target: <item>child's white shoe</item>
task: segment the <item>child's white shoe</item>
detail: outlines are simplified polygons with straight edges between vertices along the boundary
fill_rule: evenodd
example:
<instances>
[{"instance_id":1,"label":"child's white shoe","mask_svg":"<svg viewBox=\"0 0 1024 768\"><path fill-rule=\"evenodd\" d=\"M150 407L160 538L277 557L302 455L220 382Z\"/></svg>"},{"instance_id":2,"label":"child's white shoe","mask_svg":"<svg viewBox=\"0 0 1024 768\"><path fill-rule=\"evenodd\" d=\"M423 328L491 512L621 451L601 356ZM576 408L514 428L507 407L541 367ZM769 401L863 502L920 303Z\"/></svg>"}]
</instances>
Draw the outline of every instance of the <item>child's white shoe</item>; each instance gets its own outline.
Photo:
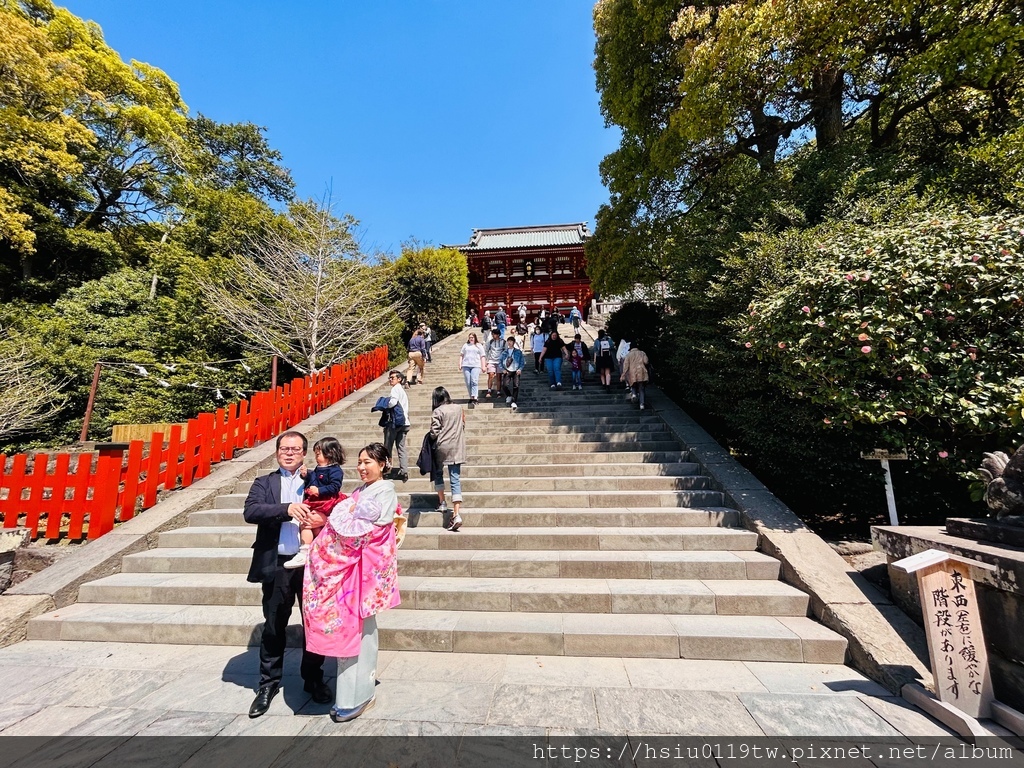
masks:
<instances>
[{"instance_id":1,"label":"child's white shoe","mask_svg":"<svg viewBox=\"0 0 1024 768\"><path fill-rule=\"evenodd\" d=\"M287 569L295 569L304 567L307 561L308 546L302 544L298 553L282 565Z\"/></svg>"}]
</instances>

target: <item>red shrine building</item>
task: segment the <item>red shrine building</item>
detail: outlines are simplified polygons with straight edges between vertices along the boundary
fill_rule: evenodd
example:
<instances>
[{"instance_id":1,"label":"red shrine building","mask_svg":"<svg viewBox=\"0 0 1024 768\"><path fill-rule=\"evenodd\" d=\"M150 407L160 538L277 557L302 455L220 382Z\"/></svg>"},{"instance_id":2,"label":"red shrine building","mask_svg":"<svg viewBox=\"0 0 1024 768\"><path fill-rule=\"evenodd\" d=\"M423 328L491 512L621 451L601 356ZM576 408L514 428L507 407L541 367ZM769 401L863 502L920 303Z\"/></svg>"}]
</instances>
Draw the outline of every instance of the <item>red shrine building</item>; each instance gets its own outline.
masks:
<instances>
[{"instance_id":1,"label":"red shrine building","mask_svg":"<svg viewBox=\"0 0 1024 768\"><path fill-rule=\"evenodd\" d=\"M593 294L587 273L583 246L592 234L584 223L488 229L474 229L469 244L444 246L459 250L466 256L469 270L469 309L475 309L479 315L488 310L493 314L501 304L512 315L522 302L532 316L542 309L549 311L556 310L566 313L575 304L586 316Z\"/></svg>"}]
</instances>

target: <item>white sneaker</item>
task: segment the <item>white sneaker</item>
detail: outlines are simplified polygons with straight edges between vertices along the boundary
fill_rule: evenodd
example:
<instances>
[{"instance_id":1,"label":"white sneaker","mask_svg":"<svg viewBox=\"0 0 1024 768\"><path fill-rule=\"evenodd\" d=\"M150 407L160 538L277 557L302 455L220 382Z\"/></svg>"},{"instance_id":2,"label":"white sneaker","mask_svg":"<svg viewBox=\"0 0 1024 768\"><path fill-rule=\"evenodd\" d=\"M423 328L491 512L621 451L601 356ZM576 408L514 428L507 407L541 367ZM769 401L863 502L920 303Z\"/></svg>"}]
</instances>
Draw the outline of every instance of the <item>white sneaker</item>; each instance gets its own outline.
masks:
<instances>
[{"instance_id":1,"label":"white sneaker","mask_svg":"<svg viewBox=\"0 0 1024 768\"><path fill-rule=\"evenodd\" d=\"M553 383L551 386L550 384L550 389L555 389L556 387Z\"/></svg>"},{"instance_id":2,"label":"white sneaker","mask_svg":"<svg viewBox=\"0 0 1024 768\"><path fill-rule=\"evenodd\" d=\"M645 410L645 405L643 404L642 403L639 407L640 410Z\"/></svg>"},{"instance_id":3,"label":"white sneaker","mask_svg":"<svg viewBox=\"0 0 1024 768\"><path fill-rule=\"evenodd\" d=\"M508 404L512 403L512 397L510 396L506 398L505 402Z\"/></svg>"},{"instance_id":4,"label":"white sneaker","mask_svg":"<svg viewBox=\"0 0 1024 768\"><path fill-rule=\"evenodd\" d=\"M283 567L287 569L295 569L304 567L307 561L307 557L308 547L303 546L298 553L289 560L283 564Z\"/></svg>"},{"instance_id":5,"label":"white sneaker","mask_svg":"<svg viewBox=\"0 0 1024 768\"><path fill-rule=\"evenodd\" d=\"M511 404L511 409L512 411L516 411L518 408L517 403L513 402Z\"/></svg>"}]
</instances>

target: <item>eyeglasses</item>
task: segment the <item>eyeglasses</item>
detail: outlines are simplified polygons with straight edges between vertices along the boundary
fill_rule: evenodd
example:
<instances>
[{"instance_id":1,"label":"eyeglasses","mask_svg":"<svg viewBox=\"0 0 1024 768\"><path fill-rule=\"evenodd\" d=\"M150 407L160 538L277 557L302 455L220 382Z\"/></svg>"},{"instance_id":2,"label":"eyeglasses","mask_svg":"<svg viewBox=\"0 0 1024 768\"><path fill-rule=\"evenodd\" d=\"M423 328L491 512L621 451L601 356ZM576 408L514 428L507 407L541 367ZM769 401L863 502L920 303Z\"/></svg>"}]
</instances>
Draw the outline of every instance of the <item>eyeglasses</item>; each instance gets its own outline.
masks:
<instances>
[{"instance_id":1,"label":"eyeglasses","mask_svg":"<svg viewBox=\"0 0 1024 768\"><path fill-rule=\"evenodd\" d=\"M305 449L298 447L281 447L277 449L279 453L290 454L300 454L305 453Z\"/></svg>"}]
</instances>

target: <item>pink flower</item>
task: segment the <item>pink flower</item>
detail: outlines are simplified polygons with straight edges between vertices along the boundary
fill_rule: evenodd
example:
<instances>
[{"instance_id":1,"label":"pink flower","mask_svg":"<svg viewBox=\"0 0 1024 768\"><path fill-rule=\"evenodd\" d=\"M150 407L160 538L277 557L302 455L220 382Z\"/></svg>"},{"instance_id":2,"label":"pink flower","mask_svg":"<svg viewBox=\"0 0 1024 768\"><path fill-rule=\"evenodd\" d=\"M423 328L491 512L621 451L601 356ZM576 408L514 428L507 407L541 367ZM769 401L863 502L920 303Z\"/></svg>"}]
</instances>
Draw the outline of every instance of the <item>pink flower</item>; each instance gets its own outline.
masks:
<instances>
[{"instance_id":1,"label":"pink flower","mask_svg":"<svg viewBox=\"0 0 1024 768\"><path fill-rule=\"evenodd\" d=\"M830 419L826 418L822 421L826 424L830 424L832 423Z\"/></svg>"},{"instance_id":2,"label":"pink flower","mask_svg":"<svg viewBox=\"0 0 1024 768\"><path fill-rule=\"evenodd\" d=\"M862 276L861 280L865 282L869 281L871 277L871 273L867 272Z\"/></svg>"},{"instance_id":3,"label":"pink flower","mask_svg":"<svg viewBox=\"0 0 1024 768\"><path fill-rule=\"evenodd\" d=\"M980 260L980 256L976 254L972 255L971 259L973 262L977 262Z\"/></svg>"},{"instance_id":4,"label":"pink flower","mask_svg":"<svg viewBox=\"0 0 1024 768\"><path fill-rule=\"evenodd\" d=\"M922 351L926 353L930 352L930 348L928 347L923 347Z\"/></svg>"},{"instance_id":5,"label":"pink flower","mask_svg":"<svg viewBox=\"0 0 1024 768\"><path fill-rule=\"evenodd\" d=\"M786 343L784 342L778 342L778 345L777 345L779 349L785 349L786 347Z\"/></svg>"},{"instance_id":6,"label":"pink flower","mask_svg":"<svg viewBox=\"0 0 1024 768\"><path fill-rule=\"evenodd\" d=\"M946 321L949 322L953 322L955 319L955 317L951 314L946 317Z\"/></svg>"},{"instance_id":7,"label":"pink flower","mask_svg":"<svg viewBox=\"0 0 1024 768\"><path fill-rule=\"evenodd\" d=\"M856 278L851 274L845 274L844 279L848 281L852 281Z\"/></svg>"},{"instance_id":8,"label":"pink flower","mask_svg":"<svg viewBox=\"0 0 1024 768\"><path fill-rule=\"evenodd\" d=\"M948 452L944 451L939 451L938 453L938 457L944 459L948 457Z\"/></svg>"},{"instance_id":9,"label":"pink flower","mask_svg":"<svg viewBox=\"0 0 1024 768\"><path fill-rule=\"evenodd\" d=\"M866 345L862 347L861 348L861 352L865 354L869 354L872 350L871 346Z\"/></svg>"},{"instance_id":10,"label":"pink flower","mask_svg":"<svg viewBox=\"0 0 1024 768\"><path fill-rule=\"evenodd\" d=\"M824 320L819 320L818 322L818 326L823 328L826 324Z\"/></svg>"},{"instance_id":11,"label":"pink flower","mask_svg":"<svg viewBox=\"0 0 1024 768\"><path fill-rule=\"evenodd\" d=\"M930 309L925 309L924 311L923 309L923 314L927 316L931 316L934 312Z\"/></svg>"},{"instance_id":12,"label":"pink flower","mask_svg":"<svg viewBox=\"0 0 1024 768\"><path fill-rule=\"evenodd\" d=\"M943 283L943 287L945 290L949 290L952 288L951 284L947 283Z\"/></svg>"},{"instance_id":13,"label":"pink flower","mask_svg":"<svg viewBox=\"0 0 1024 768\"><path fill-rule=\"evenodd\" d=\"M902 376L898 376L897 379L897 381L902 381L903 379L903 377Z\"/></svg>"},{"instance_id":14,"label":"pink flower","mask_svg":"<svg viewBox=\"0 0 1024 768\"><path fill-rule=\"evenodd\" d=\"M858 337L858 340L862 341L866 341L869 339L869 335L865 333L861 333Z\"/></svg>"},{"instance_id":15,"label":"pink flower","mask_svg":"<svg viewBox=\"0 0 1024 768\"><path fill-rule=\"evenodd\" d=\"M810 313L810 307L805 305L801 309L802 312L806 313Z\"/></svg>"},{"instance_id":16,"label":"pink flower","mask_svg":"<svg viewBox=\"0 0 1024 768\"><path fill-rule=\"evenodd\" d=\"M749 349L750 348L753 346L751 342L747 341L744 346Z\"/></svg>"}]
</instances>

